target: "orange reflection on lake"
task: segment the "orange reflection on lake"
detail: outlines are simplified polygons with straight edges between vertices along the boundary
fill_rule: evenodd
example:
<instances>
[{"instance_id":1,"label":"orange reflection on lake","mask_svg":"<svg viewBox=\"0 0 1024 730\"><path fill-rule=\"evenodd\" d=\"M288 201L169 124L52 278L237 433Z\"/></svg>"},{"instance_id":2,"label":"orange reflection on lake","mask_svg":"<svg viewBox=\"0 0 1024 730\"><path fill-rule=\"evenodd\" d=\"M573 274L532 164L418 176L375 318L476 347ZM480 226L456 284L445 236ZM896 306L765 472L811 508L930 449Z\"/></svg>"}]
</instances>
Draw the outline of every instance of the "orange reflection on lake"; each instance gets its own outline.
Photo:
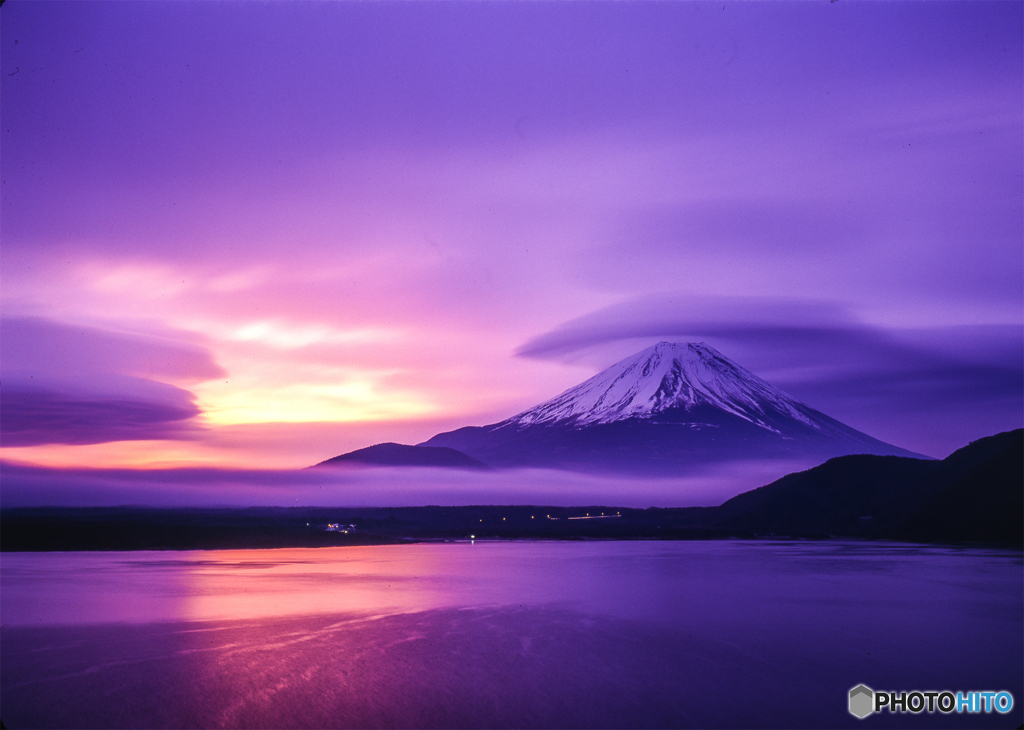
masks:
<instances>
[{"instance_id":1,"label":"orange reflection on lake","mask_svg":"<svg viewBox=\"0 0 1024 730\"><path fill-rule=\"evenodd\" d=\"M377 614L400 613L446 607L559 602L577 598L564 579L565 568L577 563L567 555L554 560L545 550L526 552L531 557L524 561L521 544L480 542L462 543L247 550L103 552L87 553L5 554L3 608L5 623L22 625L254 619L323 614ZM575 583L588 582L587 570L579 568Z\"/></svg>"},{"instance_id":2,"label":"orange reflection on lake","mask_svg":"<svg viewBox=\"0 0 1024 730\"><path fill-rule=\"evenodd\" d=\"M179 619L186 620L247 619L320 614L370 614L418 611L443 605L444 600L435 582L420 579L439 572L432 552L403 550L403 546L362 546L337 548L218 551L208 559L185 560L191 564L181 577L184 598Z\"/></svg>"}]
</instances>

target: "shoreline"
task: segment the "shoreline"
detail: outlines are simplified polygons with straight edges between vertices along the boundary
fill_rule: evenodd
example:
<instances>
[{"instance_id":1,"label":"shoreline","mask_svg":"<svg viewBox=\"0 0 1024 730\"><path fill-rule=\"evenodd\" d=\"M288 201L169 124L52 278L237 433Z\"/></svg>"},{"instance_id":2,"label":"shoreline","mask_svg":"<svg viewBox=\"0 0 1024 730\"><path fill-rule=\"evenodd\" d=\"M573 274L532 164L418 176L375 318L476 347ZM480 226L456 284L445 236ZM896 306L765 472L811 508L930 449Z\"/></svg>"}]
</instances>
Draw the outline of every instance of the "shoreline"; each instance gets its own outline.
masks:
<instances>
[{"instance_id":1,"label":"shoreline","mask_svg":"<svg viewBox=\"0 0 1024 730\"><path fill-rule=\"evenodd\" d=\"M910 539L888 526L857 519L849 529L825 532L812 527L776 532L733 526L719 508L694 507L633 509L602 506L565 507L472 505L457 507L439 506L359 508L291 507L227 508L49 507L0 508L0 547L1 553L172 550L215 550L303 548L487 541L554 541L605 540L617 541L700 540L863 540L960 547L1024 550L1019 542L992 540Z\"/></svg>"}]
</instances>

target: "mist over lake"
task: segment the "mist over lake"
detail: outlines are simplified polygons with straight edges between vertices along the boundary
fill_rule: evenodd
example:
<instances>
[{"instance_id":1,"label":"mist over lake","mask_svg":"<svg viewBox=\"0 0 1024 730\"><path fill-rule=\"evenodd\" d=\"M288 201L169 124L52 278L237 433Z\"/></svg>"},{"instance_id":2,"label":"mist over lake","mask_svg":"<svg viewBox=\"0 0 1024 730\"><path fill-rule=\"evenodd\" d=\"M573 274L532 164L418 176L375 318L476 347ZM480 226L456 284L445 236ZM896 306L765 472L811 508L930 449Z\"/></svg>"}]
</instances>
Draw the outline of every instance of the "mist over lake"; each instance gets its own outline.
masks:
<instances>
[{"instance_id":1,"label":"mist over lake","mask_svg":"<svg viewBox=\"0 0 1024 730\"><path fill-rule=\"evenodd\" d=\"M4 507L69 505L74 506L296 506L300 505L379 506L494 504L550 504L554 505L609 504L632 507L717 505L731 497L813 464L806 462L779 461L769 462L753 459L681 471L674 477L644 478L612 474L585 474L549 469L514 469L484 472L416 467L393 468L389 467L275 471L211 469L56 469L4 464Z\"/></svg>"},{"instance_id":2,"label":"mist over lake","mask_svg":"<svg viewBox=\"0 0 1024 730\"><path fill-rule=\"evenodd\" d=\"M860 726L847 711L847 692L861 682L877 689L1008 690L1020 701L1024 678L1020 552L840 541L475 542L317 549L4 554L2 575L3 651L0 678L7 727L783 727ZM873 718L886 726L1016 727L1022 720L1019 703L1009 715L910 713Z\"/></svg>"}]
</instances>

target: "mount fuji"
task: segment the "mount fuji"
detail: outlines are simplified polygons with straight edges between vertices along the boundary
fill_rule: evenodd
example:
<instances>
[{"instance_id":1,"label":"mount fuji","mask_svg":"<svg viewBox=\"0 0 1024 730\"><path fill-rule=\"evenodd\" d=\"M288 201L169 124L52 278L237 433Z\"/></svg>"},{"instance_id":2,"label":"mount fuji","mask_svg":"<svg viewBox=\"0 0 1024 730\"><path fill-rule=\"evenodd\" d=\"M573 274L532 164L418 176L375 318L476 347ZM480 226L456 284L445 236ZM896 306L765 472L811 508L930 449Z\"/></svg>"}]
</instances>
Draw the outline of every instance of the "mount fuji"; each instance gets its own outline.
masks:
<instances>
[{"instance_id":1,"label":"mount fuji","mask_svg":"<svg viewBox=\"0 0 1024 730\"><path fill-rule=\"evenodd\" d=\"M868 436L804 404L736 364L706 344L662 342L616 364L554 398L499 423L438 434L420 446L453 448L494 467L538 467L587 471L612 471L668 475L703 464L741 460L774 460L801 461L813 465L832 457L853 454L889 455L927 458Z\"/></svg>"}]
</instances>

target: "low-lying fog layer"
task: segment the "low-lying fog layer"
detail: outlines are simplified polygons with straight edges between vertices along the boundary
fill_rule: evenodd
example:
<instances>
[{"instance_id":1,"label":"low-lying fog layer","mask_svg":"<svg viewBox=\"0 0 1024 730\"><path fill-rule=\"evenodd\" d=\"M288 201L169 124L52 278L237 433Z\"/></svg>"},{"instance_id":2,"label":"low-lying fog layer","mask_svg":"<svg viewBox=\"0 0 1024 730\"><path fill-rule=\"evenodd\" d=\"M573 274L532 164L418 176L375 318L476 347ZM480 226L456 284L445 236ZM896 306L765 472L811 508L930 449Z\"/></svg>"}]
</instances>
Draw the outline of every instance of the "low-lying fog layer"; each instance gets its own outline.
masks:
<instances>
[{"instance_id":1,"label":"low-lying fog layer","mask_svg":"<svg viewBox=\"0 0 1024 730\"><path fill-rule=\"evenodd\" d=\"M4 464L2 495L4 507L141 505L146 506L389 506L491 504L531 504L558 505L602 504L627 507L665 507L712 506L810 465L797 463L748 461L725 463L710 469L668 478L584 474L540 469L522 469L486 472L473 470L426 468L324 468L295 471L247 471L204 469L122 470L50 469Z\"/></svg>"}]
</instances>

